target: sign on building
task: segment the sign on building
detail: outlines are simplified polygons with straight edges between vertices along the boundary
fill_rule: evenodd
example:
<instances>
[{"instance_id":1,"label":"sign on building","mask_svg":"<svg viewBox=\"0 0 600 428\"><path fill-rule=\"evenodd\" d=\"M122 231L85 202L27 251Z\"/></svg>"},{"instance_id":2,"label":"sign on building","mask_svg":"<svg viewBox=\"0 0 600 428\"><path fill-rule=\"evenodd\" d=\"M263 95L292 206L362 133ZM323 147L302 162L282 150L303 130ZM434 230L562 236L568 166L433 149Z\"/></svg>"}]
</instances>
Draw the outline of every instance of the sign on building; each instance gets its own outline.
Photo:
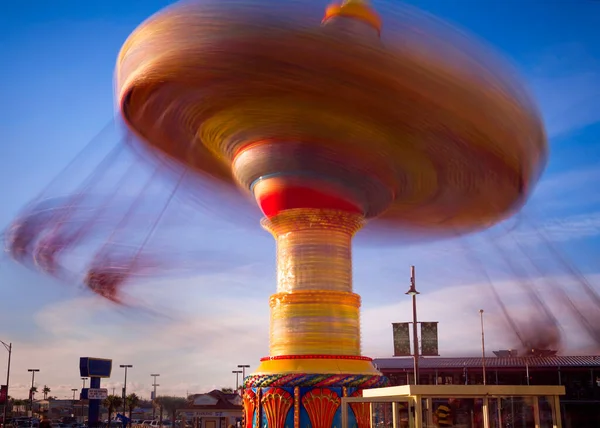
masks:
<instances>
[{"instance_id":1,"label":"sign on building","mask_svg":"<svg viewBox=\"0 0 600 428\"><path fill-rule=\"evenodd\" d=\"M103 400L107 398L108 394L108 390L105 388L89 388L88 391L88 399L91 400Z\"/></svg>"},{"instance_id":2,"label":"sign on building","mask_svg":"<svg viewBox=\"0 0 600 428\"><path fill-rule=\"evenodd\" d=\"M199 412L194 412L194 415L198 417L221 417L225 416L224 412L206 411L197 411Z\"/></svg>"},{"instance_id":3,"label":"sign on building","mask_svg":"<svg viewBox=\"0 0 600 428\"><path fill-rule=\"evenodd\" d=\"M80 357L80 375L83 377L90 377L109 378L111 374L112 366L112 360L108 359L87 357Z\"/></svg>"}]
</instances>

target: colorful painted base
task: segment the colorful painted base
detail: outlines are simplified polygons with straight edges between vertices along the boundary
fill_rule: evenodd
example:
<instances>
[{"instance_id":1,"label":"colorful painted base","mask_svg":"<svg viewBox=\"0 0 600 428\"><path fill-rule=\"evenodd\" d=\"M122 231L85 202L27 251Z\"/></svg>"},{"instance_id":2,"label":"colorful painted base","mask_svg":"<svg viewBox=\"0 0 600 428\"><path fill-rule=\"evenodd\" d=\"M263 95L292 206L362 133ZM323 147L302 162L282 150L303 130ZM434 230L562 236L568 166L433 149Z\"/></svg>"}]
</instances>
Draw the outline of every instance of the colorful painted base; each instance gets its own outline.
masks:
<instances>
[{"instance_id":1,"label":"colorful painted base","mask_svg":"<svg viewBox=\"0 0 600 428\"><path fill-rule=\"evenodd\" d=\"M249 376L246 380L246 388L243 394L244 412L244 428L324 428L341 427L341 398L347 396L361 396L363 389L388 385L388 380L383 376L374 376L294 374L288 375ZM370 428L370 408L368 403L353 403L349 405L348 420L348 426L354 428ZM362 377L361 388L344 386L338 386L345 383L357 383L358 379ZM292 382L286 385L280 385L286 377ZM255 387L250 385L264 385L270 381L272 386ZM311 383L315 386L306 386Z\"/></svg>"}]
</instances>

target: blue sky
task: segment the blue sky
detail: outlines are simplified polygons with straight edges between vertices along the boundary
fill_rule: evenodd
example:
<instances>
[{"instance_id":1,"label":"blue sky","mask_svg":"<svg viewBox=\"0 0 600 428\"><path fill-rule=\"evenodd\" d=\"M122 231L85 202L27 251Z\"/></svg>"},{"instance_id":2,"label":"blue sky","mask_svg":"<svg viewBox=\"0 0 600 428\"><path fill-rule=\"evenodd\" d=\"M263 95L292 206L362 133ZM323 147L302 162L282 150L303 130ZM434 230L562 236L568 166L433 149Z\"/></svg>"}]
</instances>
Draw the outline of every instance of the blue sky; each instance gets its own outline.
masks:
<instances>
[{"instance_id":1,"label":"blue sky","mask_svg":"<svg viewBox=\"0 0 600 428\"><path fill-rule=\"evenodd\" d=\"M113 358L116 363L135 364L129 374L134 390L148 397L151 383L150 373L160 372L163 393L198 392L234 383L230 371L239 363L256 364L267 352L268 295L274 290L274 248L272 240L256 226L256 232L231 228L206 215L198 215L204 228L186 242L212 242L223 251L233 250L241 262L225 270L213 269L194 277L179 276L172 279L136 285L129 292L143 296L148 306L171 316L155 318L144 313L119 310L82 293L80 289L56 283L5 260L1 261L0 340L15 342L11 395L24 395L29 381L27 367L41 368L36 384L48 384L58 395L70 396L70 388L78 386L77 357L86 355ZM0 44L3 60L0 69L0 192L0 225L5 225L108 123L114 112L113 69L120 46L135 26L170 2L154 0L53 1L31 0L0 4ZM543 253L531 232L533 225L543 226L566 254L593 279L597 276L600 224L600 143L600 39L600 2L581 0L412 0L412 4L476 34L504 54L519 71L538 100L546 123L552 149L550 163L531 203L527 207L519 231L534 255ZM440 320L441 352L446 355L477 352L478 342L476 324L478 307L485 307L490 320L489 340L493 348L510 346L514 338L505 332L496 306L490 302L479 267L459 254L464 244L478 252L517 314L524 309L522 295L507 268L499 265L489 243L491 235L482 234L460 243L448 242L412 247L356 248L355 287L363 297L363 345L365 355L386 356L392 354L390 322L407 320L410 316L405 295L411 263L417 265L423 319ZM563 352L589 352L585 338L571 333ZM566 285L572 280L547 260L548 275L556 275ZM120 388L121 374L116 370L108 385Z\"/></svg>"}]
</instances>

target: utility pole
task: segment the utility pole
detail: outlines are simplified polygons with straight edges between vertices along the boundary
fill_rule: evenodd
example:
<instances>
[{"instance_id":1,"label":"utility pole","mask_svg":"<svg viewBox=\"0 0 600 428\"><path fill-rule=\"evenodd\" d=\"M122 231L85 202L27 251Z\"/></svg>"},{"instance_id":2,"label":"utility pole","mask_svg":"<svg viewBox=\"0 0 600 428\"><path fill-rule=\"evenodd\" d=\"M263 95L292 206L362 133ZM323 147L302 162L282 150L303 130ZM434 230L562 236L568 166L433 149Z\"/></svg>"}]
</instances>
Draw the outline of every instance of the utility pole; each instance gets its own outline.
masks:
<instances>
[{"instance_id":1,"label":"utility pole","mask_svg":"<svg viewBox=\"0 0 600 428\"><path fill-rule=\"evenodd\" d=\"M241 374L244 372L241 370L235 370L231 372L236 375L236 393L238 392L239 388L239 374Z\"/></svg>"},{"instance_id":2,"label":"utility pole","mask_svg":"<svg viewBox=\"0 0 600 428\"><path fill-rule=\"evenodd\" d=\"M410 289L404 294L412 296L413 322L413 343L414 371L414 384L418 386L419 380L419 350L418 331L417 308L416 297L419 293L416 289L415 267L411 265L411 270Z\"/></svg>"},{"instance_id":3,"label":"utility pole","mask_svg":"<svg viewBox=\"0 0 600 428\"><path fill-rule=\"evenodd\" d=\"M152 374L149 376L153 377L153 383L152 385L154 389L153 390L153 396L152 400L153 406L153 410L152 419L155 420L155 414L156 410L155 408L156 392L157 392L156 388L161 385L157 384L157 379L155 379L161 375L159 374Z\"/></svg>"},{"instance_id":4,"label":"utility pole","mask_svg":"<svg viewBox=\"0 0 600 428\"><path fill-rule=\"evenodd\" d=\"M486 385L486 366L485 345L484 320L483 317L484 311L485 310L481 309L479 311L480 316L481 328L482 353L482 367L483 381L483 385Z\"/></svg>"},{"instance_id":5,"label":"utility pole","mask_svg":"<svg viewBox=\"0 0 600 428\"><path fill-rule=\"evenodd\" d=\"M125 369L124 380L124 385L122 393L123 405L123 422L124 420L125 421L126 413L126 404L127 406L126 400L127 394L126 396L127 378L127 372L128 368L132 368L134 366L130 365L120 365L120 368L124 368ZM123 425L124 428L128 425L124 422Z\"/></svg>"},{"instance_id":6,"label":"utility pole","mask_svg":"<svg viewBox=\"0 0 600 428\"><path fill-rule=\"evenodd\" d=\"M27 369L29 370L27 371L32 373L32 380L30 392L30 398L31 414L32 419L33 417L33 398L34 394L33 391L34 385L34 381L35 373L41 371L38 369Z\"/></svg>"},{"instance_id":7,"label":"utility pole","mask_svg":"<svg viewBox=\"0 0 600 428\"><path fill-rule=\"evenodd\" d=\"M73 392L72 405L72 415L73 417L76 416L75 398L76 392L79 390L76 388L72 388L71 391Z\"/></svg>"},{"instance_id":8,"label":"utility pole","mask_svg":"<svg viewBox=\"0 0 600 428\"><path fill-rule=\"evenodd\" d=\"M239 366L237 367L242 369L242 388L243 388L245 380L245 370L246 368L250 368L250 365L237 365Z\"/></svg>"},{"instance_id":9,"label":"utility pole","mask_svg":"<svg viewBox=\"0 0 600 428\"><path fill-rule=\"evenodd\" d=\"M85 419L84 410L85 406L84 405L84 401L80 399L80 403L81 423L83 424ZM87 377L83 377L81 378L82 382L82 392L85 388L86 381L89 379Z\"/></svg>"}]
</instances>

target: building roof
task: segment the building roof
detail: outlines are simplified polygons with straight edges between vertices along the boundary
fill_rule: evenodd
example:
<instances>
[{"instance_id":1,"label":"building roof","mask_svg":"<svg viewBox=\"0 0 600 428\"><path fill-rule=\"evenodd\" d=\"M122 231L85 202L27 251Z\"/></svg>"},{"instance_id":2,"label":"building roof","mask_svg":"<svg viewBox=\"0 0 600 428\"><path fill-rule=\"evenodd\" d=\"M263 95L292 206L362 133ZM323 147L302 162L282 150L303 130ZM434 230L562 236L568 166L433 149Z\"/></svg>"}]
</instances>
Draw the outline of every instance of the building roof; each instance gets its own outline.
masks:
<instances>
[{"instance_id":1,"label":"building roof","mask_svg":"<svg viewBox=\"0 0 600 428\"><path fill-rule=\"evenodd\" d=\"M214 390L204 394L195 394L189 397L191 401L185 409L194 409L211 410L215 409L224 410L228 409L237 410L242 409L240 396L235 393L225 393L219 390ZM203 397L210 397L213 399L201 404L194 404ZM204 399L199 402L205 401Z\"/></svg>"},{"instance_id":2,"label":"building roof","mask_svg":"<svg viewBox=\"0 0 600 428\"><path fill-rule=\"evenodd\" d=\"M489 368L521 368L527 366L531 368L552 367L576 368L591 367L600 367L600 356L545 356L543 357L490 357L485 359L485 365ZM419 367L425 369L445 369L476 368L482 367L482 358L460 357L449 358L439 357L421 357L419 360ZM413 370L413 357L396 357L394 358L377 358L373 360L379 370Z\"/></svg>"}]
</instances>

